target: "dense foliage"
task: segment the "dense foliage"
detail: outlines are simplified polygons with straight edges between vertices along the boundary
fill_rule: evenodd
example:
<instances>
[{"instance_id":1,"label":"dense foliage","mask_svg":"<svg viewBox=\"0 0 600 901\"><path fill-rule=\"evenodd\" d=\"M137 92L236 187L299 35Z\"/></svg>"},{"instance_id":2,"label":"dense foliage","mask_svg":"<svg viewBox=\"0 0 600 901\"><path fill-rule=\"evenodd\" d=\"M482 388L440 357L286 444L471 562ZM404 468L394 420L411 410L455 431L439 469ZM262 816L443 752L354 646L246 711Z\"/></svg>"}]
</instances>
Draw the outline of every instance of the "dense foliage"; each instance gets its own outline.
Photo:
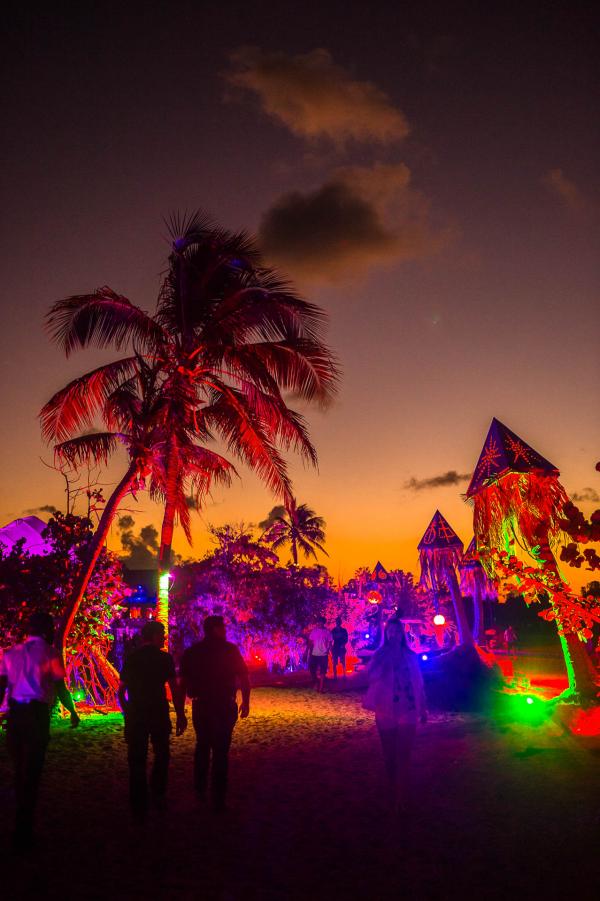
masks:
<instances>
[{"instance_id":1,"label":"dense foliage","mask_svg":"<svg viewBox=\"0 0 600 901\"><path fill-rule=\"evenodd\" d=\"M57 512L50 520L43 536L52 549L47 555L31 555L23 549L23 542L18 542L9 553L0 550L0 644L4 647L23 639L28 618L32 610L45 610L58 620L64 613L66 602L93 533L92 523L87 518ZM121 566L115 555L103 549L71 631L65 661L70 688L94 704L110 704L114 701L115 675L107 660L112 642L110 624L120 609L119 604L130 592L122 578Z\"/></svg>"}]
</instances>

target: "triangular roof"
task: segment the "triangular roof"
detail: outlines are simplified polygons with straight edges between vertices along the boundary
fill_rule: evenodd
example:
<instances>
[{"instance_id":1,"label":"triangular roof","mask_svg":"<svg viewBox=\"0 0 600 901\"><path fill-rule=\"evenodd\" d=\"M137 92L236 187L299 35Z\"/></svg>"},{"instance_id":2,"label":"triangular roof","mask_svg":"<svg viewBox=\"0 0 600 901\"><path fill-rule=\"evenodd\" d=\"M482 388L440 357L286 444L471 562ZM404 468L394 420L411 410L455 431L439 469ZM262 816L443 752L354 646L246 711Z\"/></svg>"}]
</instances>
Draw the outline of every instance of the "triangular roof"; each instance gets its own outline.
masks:
<instances>
[{"instance_id":1,"label":"triangular roof","mask_svg":"<svg viewBox=\"0 0 600 901\"><path fill-rule=\"evenodd\" d=\"M495 417L490 426L484 445L467 491L467 498L477 494L490 484L510 472L528 473L541 470L554 475L559 475L559 470Z\"/></svg>"},{"instance_id":2,"label":"triangular roof","mask_svg":"<svg viewBox=\"0 0 600 901\"><path fill-rule=\"evenodd\" d=\"M418 551L437 550L452 548L459 548L462 552L463 543L457 534L452 528L442 514L437 509L418 546Z\"/></svg>"},{"instance_id":3,"label":"triangular roof","mask_svg":"<svg viewBox=\"0 0 600 901\"><path fill-rule=\"evenodd\" d=\"M386 581L390 578L388 572L379 560L376 565L371 575L371 581Z\"/></svg>"},{"instance_id":4,"label":"triangular roof","mask_svg":"<svg viewBox=\"0 0 600 901\"><path fill-rule=\"evenodd\" d=\"M462 557L461 566L481 566L481 562L476 555L477 551L474 537L473 536Z\"/></svg>"},{"instance_id":5,"label":"triangular roof","mask_svg":"<svg viewBox=\"0 0 600 901\"><path fill-rule=\"evenodd\" d=\"M50 544L42 538L41 533L47 526L44 521L35 516L29 516L24 518L16 519L0 529L0 542L8 553L18 541L24 540L24 550L35 555L41 555L50 553L52 549Z\"/></svg>"}]
</instances>

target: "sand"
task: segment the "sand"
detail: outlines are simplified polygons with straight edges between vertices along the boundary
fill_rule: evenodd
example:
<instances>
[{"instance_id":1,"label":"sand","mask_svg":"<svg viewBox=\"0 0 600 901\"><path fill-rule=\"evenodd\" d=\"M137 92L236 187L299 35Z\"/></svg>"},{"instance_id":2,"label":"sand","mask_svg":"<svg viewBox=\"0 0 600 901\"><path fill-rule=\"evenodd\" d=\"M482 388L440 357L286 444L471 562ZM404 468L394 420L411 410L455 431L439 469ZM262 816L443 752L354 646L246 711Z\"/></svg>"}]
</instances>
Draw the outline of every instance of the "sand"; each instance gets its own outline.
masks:
<instances>
[{"instance_id":1,"label":"sand","mask_svg":"<svg viewBox=\"0 0 600 901\"><path fill-rule=\"evenodd\" d=\"M174 741L167 813L153 812L144 826L132 824L128 813L125 752L119 715L87 717L75 732L64 721L54 725L39 810L40 848L27 857L15 858L9 847L12 801L4 737L0 738L2 898L123 899L218 899L224 901L287 899L410 899L497 898L598 898L599 777L597 752L581 747L555 724L536 729L467 715L435 714L419 734L414 756L409 814L398 819L390 813L378 742L371 715L361 709L358 692L319 696L301 688L260 688L254 692L251 718L237 725L231 756L230 812L217 816L198 803L191 790L192 730Z\"/></svg>"}]
</instances>

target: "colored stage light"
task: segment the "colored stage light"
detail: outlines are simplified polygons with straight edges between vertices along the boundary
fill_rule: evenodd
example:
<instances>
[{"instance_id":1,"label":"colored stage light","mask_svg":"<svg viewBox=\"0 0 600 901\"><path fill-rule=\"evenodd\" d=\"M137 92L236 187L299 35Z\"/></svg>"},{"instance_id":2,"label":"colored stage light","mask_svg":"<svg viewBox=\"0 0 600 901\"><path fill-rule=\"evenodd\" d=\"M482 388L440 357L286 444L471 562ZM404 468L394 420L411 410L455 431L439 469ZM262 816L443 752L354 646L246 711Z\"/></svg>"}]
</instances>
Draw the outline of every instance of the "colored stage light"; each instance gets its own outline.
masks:
<instances>
[{"instance_id":1,"label":"colored stage light","mask_svg":"<svg viewBox=\"0 0 600 901\"><path fill-rule=\"evenodd\" d=\"M445 625L446 619L445 621L445 616L441 614L437 614L433 617L433 621L434 625L439 626Z\"/></svg>"},{"instance_id":2,"label":"colored stage light","mask_svg":"<svg viewBox=\"0 0 600 901\"><path fill-rule=\"evenodd\" d=\"M526 703L529 705L531 705L534 703L534 699L531 697L527 697L526 699Z\"/></svg>"},{"instance_id":3,"label":"colored stage light","mask_svg":"<svg viewBox=\"0 0 600 901\"><path fill-rule=\"evenodd\" d=\"M422 653L421 658L423 661L427 661L428 660L428 656L427 654L423 654Z\"/></svg>"}]
</instances>

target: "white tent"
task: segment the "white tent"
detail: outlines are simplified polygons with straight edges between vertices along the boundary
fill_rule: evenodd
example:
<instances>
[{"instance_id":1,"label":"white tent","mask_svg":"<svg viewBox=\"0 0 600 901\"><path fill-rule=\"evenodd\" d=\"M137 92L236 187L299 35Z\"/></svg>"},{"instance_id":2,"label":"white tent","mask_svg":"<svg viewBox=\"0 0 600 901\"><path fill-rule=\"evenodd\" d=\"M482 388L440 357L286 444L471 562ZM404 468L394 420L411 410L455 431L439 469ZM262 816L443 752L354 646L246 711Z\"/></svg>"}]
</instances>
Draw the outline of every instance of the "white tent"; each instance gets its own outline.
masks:
<instances>
[{"instance_id":1,"label":"white tent","mask_svg":"<svg viewBox=\"0 0 600 901\"><path fill-rule=\"evenodd\" d=\"M0 544L5 552L9 553L17 542L24 539L24 550L34 555L44 555L50 553L52 549L49 543L42 538L42 533L46 528L46 523L37 516L29 516L12 521L0 529Z\"/></svg>"}]
</instances>

